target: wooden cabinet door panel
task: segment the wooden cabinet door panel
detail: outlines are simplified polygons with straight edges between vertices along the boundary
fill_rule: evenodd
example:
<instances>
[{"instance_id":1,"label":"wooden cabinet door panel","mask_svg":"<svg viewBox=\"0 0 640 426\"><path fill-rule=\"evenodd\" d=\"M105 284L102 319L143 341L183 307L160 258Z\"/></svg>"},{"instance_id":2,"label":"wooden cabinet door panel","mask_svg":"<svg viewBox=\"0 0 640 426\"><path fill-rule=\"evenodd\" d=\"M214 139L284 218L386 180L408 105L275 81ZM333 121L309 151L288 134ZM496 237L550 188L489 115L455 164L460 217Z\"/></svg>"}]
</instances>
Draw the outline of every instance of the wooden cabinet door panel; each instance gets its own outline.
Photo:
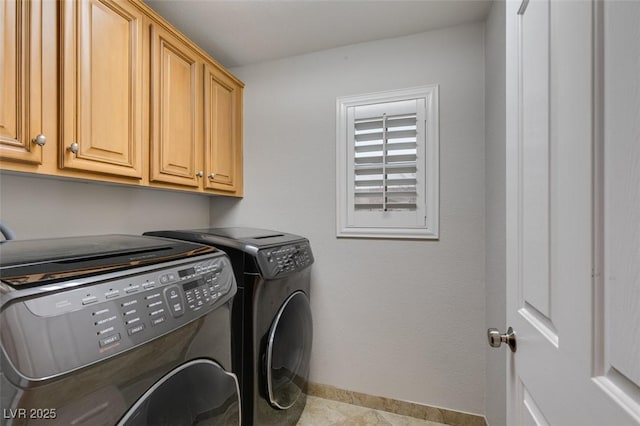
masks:
<instances>
[{"instance_id":1,"label":"wooden cabinet door panel","mask_svg":"<svg viewBox=\"0 0 640 426\"><path fill-rule=\"evenodd\" d=\"M196 175L201 169L202 133L201 126L202 101L198 55L178 39L159 26L152 26L152 58L151 62L152 76L151 117L151 181L169 183L196 187L200 186L200 179Z\"/></svg>"},{"instance_id":2,"label":"wooden cabinet door panel","mask_svg":"<svg viewBox=\"0 0 640 426\"><path fill-rule=\"evenodd\" d=\"M142 178L142 13L129 3L106 0L69 1L63 3L64 30L62 36L63 77L61 91L62 102L61 167L80 170ZM77 143L77 153L71 152L70 146Z\"/></svg>"},{"instance_id":3,"label":"wooden cabinet door panel","mask_svg":"<svg viewBox=\"0 0 640 426\"><path fill-rule=\"evenodd\" d=\"M0 62L0 154L0 158L4 159L37 164L42 164L42 148L31 141L42 131L42 89L44 76L42 66L42 1L7 0L0 5L0 21L2 28Z\"/></svg>"},{"instance_id":4,"label":"wooden cabinet door panel","mask_svg":"<svg viewBox=\"0 0 640 426\"><path fill-rule=\"evenodd\" d=\"M207 64L205 68L204 90L205 94L205 162L205 188L233 192L238 190L242 164L242 154L240 137L241 133L241 115L239 108L241 104L241 90L235 82L219 70Z\"/></svg>"}]
</instances>

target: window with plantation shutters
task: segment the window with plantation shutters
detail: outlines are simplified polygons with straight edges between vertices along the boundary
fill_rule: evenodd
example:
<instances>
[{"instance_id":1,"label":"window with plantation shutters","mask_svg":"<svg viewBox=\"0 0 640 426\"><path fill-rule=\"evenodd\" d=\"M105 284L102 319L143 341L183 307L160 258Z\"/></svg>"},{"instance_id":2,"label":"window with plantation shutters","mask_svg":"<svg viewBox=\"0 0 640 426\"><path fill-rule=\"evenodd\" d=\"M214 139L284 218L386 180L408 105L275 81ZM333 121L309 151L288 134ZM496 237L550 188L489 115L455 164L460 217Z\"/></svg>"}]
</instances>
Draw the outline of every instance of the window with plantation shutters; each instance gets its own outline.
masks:
<instances>
[{"instance_id":1,"label":"window with plantation shutters","mask_svg":"<svg viewBox=\"0 0 640 426\"><path fill-rule=\"evenodd\" d=\"M342 237L438 238L438 155L437 86L428 86L414 89L338 98L337 107L337 191L338 223L337 236Z\"/></svg>"},{"instance_id":2,"label":"window with plantation shutters","mask_svg":"<svg viewBox=\"0 0 640 426\"><path fill-rule=\"evenodd\" d=\"M418 153L418 100L396 102L379 105L356 106L348 114L353 114L353 139L351 143L353 147L354 201L354 210L399 211L408 210L412 211L417 209L419 181L418 173L423 173L425 169L417 167Z\"/></svg>"}]
</instances>

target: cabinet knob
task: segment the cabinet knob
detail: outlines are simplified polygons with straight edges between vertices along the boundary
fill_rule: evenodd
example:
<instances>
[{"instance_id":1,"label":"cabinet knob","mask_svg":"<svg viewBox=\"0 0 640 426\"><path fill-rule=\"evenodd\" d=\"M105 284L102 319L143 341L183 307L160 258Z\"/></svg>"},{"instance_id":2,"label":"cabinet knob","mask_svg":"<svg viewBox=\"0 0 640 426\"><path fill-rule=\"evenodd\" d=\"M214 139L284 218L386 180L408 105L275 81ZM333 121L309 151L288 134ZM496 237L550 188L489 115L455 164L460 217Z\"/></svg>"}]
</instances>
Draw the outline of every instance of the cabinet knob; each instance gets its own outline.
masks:
<instances>
[{"instance_id":1,"label":"cabinet knob","mask_svg":"<svg viewBox=\"0 0 640 426\"><path fill-rule=\"evenodd\" d=\"M38 134L33 140L32 138L32 143L33 143L42 147L46 144L46 136L43 134Z\"/></svg>"},{"instance_id":2,"label":"cabinet knob","mask_svg":"<svg viewBox=\"0 0 640 426\"><path fill-rule=\"evenodd\" d=\"M210 173L208 176L208 177L210 180L214 180L216 175L215 173Z\"/></svg>"},{"instance_id":3,"label":"cabinet knob","mask_svg":"<svg viewBox=\"0 0 640 426\"><path fill-rule=\"evenodd\" d=\"M196 174L196 175L198 178L202 178L204 176L204 172L202 171L198 171Z\"/></svg>"},{"instance_id":4,"label":"cabinet knob","mask_svg":"<svg viewBox=\"0 0 640 426\"><path fill-rule=\"evenodd\" d=\"M79 151L79 145L75 142L73 143L66 149L75 155L77 155Z\"/></svg>"}]
</instances>

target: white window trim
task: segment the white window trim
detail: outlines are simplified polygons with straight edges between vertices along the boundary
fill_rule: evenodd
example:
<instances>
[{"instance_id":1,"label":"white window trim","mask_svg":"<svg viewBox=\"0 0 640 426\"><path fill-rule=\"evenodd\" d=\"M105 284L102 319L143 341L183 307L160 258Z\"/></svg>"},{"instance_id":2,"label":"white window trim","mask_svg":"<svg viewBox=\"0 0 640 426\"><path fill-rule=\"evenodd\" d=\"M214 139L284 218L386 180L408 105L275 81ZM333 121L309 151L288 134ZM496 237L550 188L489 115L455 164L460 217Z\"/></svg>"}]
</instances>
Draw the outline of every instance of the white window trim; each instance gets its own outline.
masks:
<instances>
[{"instance_id":1,"label":"white window trim","mask_svg":"<svg viewBox=\"0 0 640 426\"><path fill-rule=\"evenodd\" d=\"M337 237L366 238L428 239L439 239L439 142L438 85L427 85L420 87L350 96L338 97L336 103L336 166L337 174L336 178ZM348 153L348 136L347 109L356 106L369 104L399 101L424 98L426 105L426 141L425 145L426 155L425 163L426 169L426 225L422 227L369 227L349 225L347 220L349 204L348 173L348 163L350 159Z\"/></svg>"}]
</instances>

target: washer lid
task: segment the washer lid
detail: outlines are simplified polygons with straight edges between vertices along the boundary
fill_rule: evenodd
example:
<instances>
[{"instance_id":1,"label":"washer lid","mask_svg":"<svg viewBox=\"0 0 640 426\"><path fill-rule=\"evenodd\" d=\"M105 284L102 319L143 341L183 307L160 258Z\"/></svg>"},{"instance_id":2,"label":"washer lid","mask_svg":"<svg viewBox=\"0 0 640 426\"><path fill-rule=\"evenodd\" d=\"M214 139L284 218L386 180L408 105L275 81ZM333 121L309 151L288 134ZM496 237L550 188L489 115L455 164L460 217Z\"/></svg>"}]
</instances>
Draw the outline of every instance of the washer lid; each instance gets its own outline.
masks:
<instances>
[{"instance_id":1,"label":"washer lid","mask_svg":"<svg viewBox=\"0 0 640 426\"><path fill-rule=\"evenodd\" d=\"M190 243L151 237L126 235L101 235L93 236L27 240L9 240L0 243L0 280L16 288L23 288L47 284L61 280L131 268L214 252L216 248Z\"/></svg>"},{"instance_id":2,"label":"washer lid","mask_svg":"<svg viewBox=\"0 0 640 426\"><path fill-rule=\"evenodd\" d=\"M219 246L224 250L225 247L234 248L255 255L258 250L265 247L279 246L301 241L307 241L307 239L301 236L273 230L255 228L239 227L229 227L227 228L213 228L186 230L160 231L147 232L145 235L152 235L172 238Z\"/></svg>"}]
</instances>

